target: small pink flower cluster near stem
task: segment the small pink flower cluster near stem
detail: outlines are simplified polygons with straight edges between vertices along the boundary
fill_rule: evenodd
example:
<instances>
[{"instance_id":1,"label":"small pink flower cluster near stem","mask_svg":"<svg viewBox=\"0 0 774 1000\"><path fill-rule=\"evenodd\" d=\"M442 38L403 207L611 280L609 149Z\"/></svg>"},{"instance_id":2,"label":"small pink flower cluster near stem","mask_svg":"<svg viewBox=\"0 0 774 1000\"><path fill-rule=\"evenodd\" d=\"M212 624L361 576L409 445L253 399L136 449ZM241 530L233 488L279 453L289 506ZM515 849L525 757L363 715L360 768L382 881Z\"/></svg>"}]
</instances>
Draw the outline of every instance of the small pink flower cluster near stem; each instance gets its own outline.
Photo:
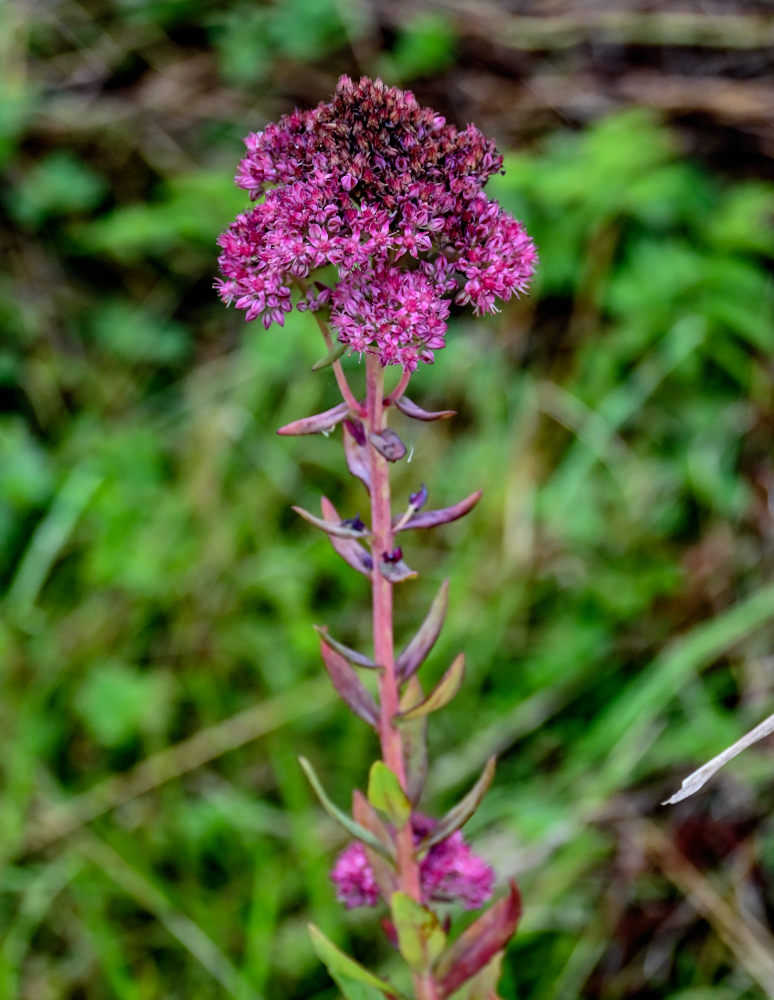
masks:
<instances>
[{"instance_id":1,"label":"small pink flower cluster near stem","mask_svg":"<svg viewBox=\"0 0 774 1000\"><path fill-rule=\"evenodd\" d=\"M431 848L420 863L420 880L423 903L438 902L457 902L467 909L478 909L491 897L494 877L493 869L471 851L460 832L456 832ZM330 876L336 887L338 899L348 908L368 906L373 907L378 904L380 893L363 845L356 841L339 854ZM433 828L433 821L421 816L415 816L412 821L416 843Z\"/></svg>"},{"instance_id":2,"label":"small pink flower cluster near stem","mask_svg":"<svg viewBox=\"0 0 774 1000\"><path fill-rule=\"evenodd\" d=\"M377 353L383 365L398 364L413 372L419 361L433 362L433 351L443 346L450 304L472 305L477 313L496 311L496 299L506 300L528 287L538 256L525 228L482 192L487 179L502 168L502 157L473 124L459 131L431 109L419 106L413 94L364 77L357 84L343 75L332 101L306 111L295 111L245 140L247 149L235 181L261 202L240 215L219 240L221 278L215 283L223 300L246 312L246 320L260 319L265 327L281 323L292 306L292 288L321 273L297 304L302 309L330 308L330 323L340 341L357 352Z\"/></svg>"}]
</instances>

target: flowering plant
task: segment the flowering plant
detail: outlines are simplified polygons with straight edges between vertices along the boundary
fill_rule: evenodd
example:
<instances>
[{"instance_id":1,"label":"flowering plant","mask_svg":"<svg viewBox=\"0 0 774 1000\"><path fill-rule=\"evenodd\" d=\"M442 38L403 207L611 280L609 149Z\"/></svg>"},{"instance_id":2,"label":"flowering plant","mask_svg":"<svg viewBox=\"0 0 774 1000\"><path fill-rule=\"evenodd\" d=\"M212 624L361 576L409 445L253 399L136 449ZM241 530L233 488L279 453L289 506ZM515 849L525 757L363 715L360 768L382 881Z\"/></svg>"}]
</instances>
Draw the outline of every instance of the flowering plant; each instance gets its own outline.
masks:
<instances>
[{"instance_id":1,"label":"flowering plant","mask_svg":"<svg viewBox=\"0 0 774 1000\"><path fill-rule=\"evenodd\" d=\"M281 427L280 435L325 433L341 423L347 467L370 493L371 523L340 517L330 500L322 498L321 517L294 507L304 519L326 533L338 555L371 582L374 655L350 649L320 628L321 656L334 686L348 707L378 733L382 756L370 769L366 796L355 791L351 817L332 804L308 760L301 762L322 804L355 839L335 862L331 877L346 907L388 905L387 932L410 968L416 1000L441 1000L463 987L468 1000L492 1000L504 947L514 932L521 910L516 885L448 946L449 920L442 923L433 904L458 902L466 909L479 909L491 896L494 872L464 841L460 829L474 813L493 777L494 759L462 801L438 821L417 811L427 772L426 729L428 716L453 699L463 680L464 658L460 654L429 693L425 693L417 674L440 633L446 611L448 586L443 584L418 632L396 656L393 637L393 587L417 575L405 563L396 535L449 522L468 514L480 497L480 490L452 506L426 511L427 489L420 485L402 513L392 514L389 466L404 457L407 447L386 423L391 409L419 422L448 418L453 411L427 412L404 395L413 372L444 346L450 307L472 305L477 314L496 310L496 303L526 289L536 264L536 251L522 225L482 192L488 178L502 169L502 157L474 125L459 131L408 93L365 78L356 83L342 76L332 100L308 111L296 111L246 139L247 152L235 180L257 202L221 235L219 295L268 329L294 307L313 312L329 352L315 368L331 366L343 398L339 406ZM406 992L369 972L312 928L313 945L347 998L407 997ZM366 393L361 401L351 389L340 360L343 354L365 355ZM385 392L384 370L394 364L402 369L395 388ZM378 700L362 682L360 670L378 674Z\"/></svg>"}]
</instances>

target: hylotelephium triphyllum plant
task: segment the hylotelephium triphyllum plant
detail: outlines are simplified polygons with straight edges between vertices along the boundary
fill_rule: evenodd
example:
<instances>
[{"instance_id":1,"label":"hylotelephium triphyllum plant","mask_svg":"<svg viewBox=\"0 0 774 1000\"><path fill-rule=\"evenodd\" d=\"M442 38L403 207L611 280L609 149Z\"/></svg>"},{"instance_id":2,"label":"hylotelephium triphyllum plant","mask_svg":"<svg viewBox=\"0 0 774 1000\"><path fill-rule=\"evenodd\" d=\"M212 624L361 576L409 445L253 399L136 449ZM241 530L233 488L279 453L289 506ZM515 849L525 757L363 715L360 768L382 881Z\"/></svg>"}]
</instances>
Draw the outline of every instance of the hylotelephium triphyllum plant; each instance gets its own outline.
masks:
<instances>
[{"instance_id":1,"label":"hylotelephium triphyllum plant","mask_svg":"<svg viewBox=\"0 0 774 1000\"><path fill-rule=\"evenodd\" d=\"M493 759L466 797L439 821L417 811L427 771L426 730L428 716L448 703L461 686L464 660L460 654L434 688L425 695L417 674L440 633L447 605L447 583L442 586L418 632L396 657L393 638L393 588L416 575L405 562L396 536L410 530L435 527L467 514L479 499L479 491L451 507L427 511L424 485L411 495L406 511L392 513L389 469L407 450L386 420L393 407L412 419L427 421L453 416L452 411L428 412L404 396L413 372L443 347L451 304L472 305L477 314L496 311L496 302L525 290L535 269L536 251L522 225L482 192L488 178L502 169L502 157L473 124L459 131L431 109L420 107L412 94L363 77L358 84L342 76L331 102L293 113L246 139L247 152L235 180L258 202L221 235L219 295L268 329L295 306L313 312L330 353L317 367L332 366L343 401L329 411L295 421L279 430L284 436L325 432L341 423L346 464L370 494L370 527L357 518L343 518L324 497L321 518L296 507L300 515L327 534L338 555L371 582L374 656L349 649L320 628L322 658L334 686L348 707L378 733L382 756L370 769L366 796L355 790L351 818L331 803L308 761L301 762L322 804L356 840L338 858L331 874L339 897L346 907L387 905L386 930L410 969L415 1000L442 1000L457 991L468 1000L493 1000L504 948L516 929L521 906L515 885L448 946L448 919L441 923L433 904L455 902L470 910L481 907L491 896L494 873L466 844L459 829L471 817L493 778ZM407 997L408 983L393 986L364 968L312 928L314 947L348 1000ZM339 360L344 353L365 356L366 397L360 401L350 388ZM360 680L360 670L378 673L378 701ZM402 371L394 389L384 391L385 368L395 365Z\"/></svg>"}]
</instances>

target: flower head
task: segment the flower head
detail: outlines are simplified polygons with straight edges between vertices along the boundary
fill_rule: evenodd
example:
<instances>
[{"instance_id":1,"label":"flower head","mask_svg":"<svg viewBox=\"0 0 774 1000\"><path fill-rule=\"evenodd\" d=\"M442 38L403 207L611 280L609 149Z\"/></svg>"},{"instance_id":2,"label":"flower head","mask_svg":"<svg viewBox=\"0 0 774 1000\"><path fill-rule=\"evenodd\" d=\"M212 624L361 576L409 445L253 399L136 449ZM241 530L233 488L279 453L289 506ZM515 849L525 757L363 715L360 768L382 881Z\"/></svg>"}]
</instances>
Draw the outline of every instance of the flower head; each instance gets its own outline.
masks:
<instances>
[{"instance_id":1,"label":"flower head","mask_svg":"<svg viewBox=\"0 0 774 1000\"><path fill-rule=\"evenodd\" d=\"M494 878L494 871L483 859L473 853L459 831L430 848L420 864L420 880L423 902L460 902L465 909L475 909L480 907L491 897ZM338 899L348 908L378 905L379 891L363 845L356 841L340 853L330 875L336 887ZM416 814L411 820L416 844L436 826L435 821Z\"/></svg>"},{"instance_id":2,"label":"flower head","mask_svg":"<svg viewBox=\"0 0 774 1000\"><path fill-rule=\"evenodd\" d=\"M343 75L332 100L307 111L296 111L245 139L247 150L235 180L259 203L240 215L221 237L219 295L265 325L282 324L292 305L292 288L325 267L335 276L312 291L305 290L298 308L330 308L330 322L340 341L360 352L377 353L383 365L395 363L414 371L419 361L432 362L434 350L443 346L450 304L472 305L477 313L495 311L497 299L504 300L526 289L538 258L524 227L482 192L487 179L502 168L502 157L473 124L459 131L431 109L421 107L412 94L363 77L357 84Z\"/></svg>"}]
</instances>

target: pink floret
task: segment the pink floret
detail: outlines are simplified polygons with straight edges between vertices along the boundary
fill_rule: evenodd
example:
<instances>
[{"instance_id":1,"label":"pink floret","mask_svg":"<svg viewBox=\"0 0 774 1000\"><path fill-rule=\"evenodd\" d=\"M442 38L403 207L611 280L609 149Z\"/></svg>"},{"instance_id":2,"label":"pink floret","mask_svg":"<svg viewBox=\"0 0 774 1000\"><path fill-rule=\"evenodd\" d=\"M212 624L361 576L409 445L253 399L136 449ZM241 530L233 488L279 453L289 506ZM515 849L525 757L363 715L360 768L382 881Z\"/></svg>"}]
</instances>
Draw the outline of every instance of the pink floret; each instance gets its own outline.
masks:
<instances>
[{"instance_id":1,"label":"pink floret","mask_svg":"<svg viewBox=\"0 0 774 1000\"><path fill-rule=\"evenodd\" d=\"M379 898L379 892L362 844L357 842L350 845L339 855L331 872L331 878L336 887L337 897L348 909L366 906L373 907L377 905Z\"/></svg>"}]
</instances>

